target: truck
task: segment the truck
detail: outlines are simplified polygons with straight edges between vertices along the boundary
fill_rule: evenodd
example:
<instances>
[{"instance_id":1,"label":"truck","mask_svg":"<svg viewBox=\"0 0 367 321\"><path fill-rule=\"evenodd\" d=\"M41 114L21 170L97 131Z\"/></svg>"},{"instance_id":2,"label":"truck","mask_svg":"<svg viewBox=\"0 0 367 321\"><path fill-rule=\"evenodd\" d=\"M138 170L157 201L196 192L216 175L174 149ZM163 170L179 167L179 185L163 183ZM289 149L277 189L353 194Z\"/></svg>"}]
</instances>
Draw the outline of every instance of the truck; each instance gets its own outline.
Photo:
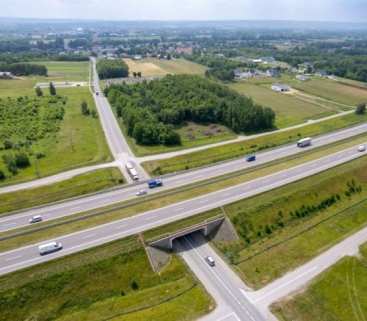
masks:
<instances>
[{"instance_id":1,"label":"truck","mask_svg":"<svg viewBox=\"0 0 367 321\"><path fill-rule=\"evenodd\" d=\"M148 186L150 189L158 187L163 186L163 181L161 179L157 178L156 179L152 179L148 181Z\"/></svg>"},{"instance_id":2,"label":"truck","mask_svg":"<svg viewBox=\"0 0 367 321\"><path fill-rule=\"evenodd\" d=\"M132 179L136 181L136 180L140 180L139 179L138 173L134 166L131 162L127 162L126 164L126 168L128 172L128 173Z\"/></svg>"},{"instance_id":3,"label":"truck","mask_svg":"<svg viewBox=\"0 0 367 321\"><path fill-rule=\"evenodd\" d=\"M309 138L304 138L300 140L297 142L297 146L301 148L309 146L312 144L312 139L308 137Z\"/></svg>"},{"instance_id":4,"label":"truck","mask_svg":"<svg viewBox=\"0 0 367 321\"><path fill-rule=\"evenodd\" d=\"M38 248L38 252L39 250L40 255L44 255L58 251L62 249L63 248L62 243L58 242L51 242L46 244L40 245Z\"/></svg>"}]
</instances>

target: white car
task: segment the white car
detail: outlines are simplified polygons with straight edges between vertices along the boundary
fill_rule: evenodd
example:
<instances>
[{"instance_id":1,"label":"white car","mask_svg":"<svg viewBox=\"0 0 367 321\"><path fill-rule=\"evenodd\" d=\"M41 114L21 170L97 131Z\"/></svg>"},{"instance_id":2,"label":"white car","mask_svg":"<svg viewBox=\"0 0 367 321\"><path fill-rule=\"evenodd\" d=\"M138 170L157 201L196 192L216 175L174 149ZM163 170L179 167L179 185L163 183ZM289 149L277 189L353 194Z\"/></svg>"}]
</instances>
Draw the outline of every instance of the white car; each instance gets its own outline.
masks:
<instances>
[{"instance_id":1,"label":"white car","mask_svg":"<svg viewBox=\"0 0 367 321\"><path fill-rule=\"evenodd\" d=\"M361 145L358 147L358 151L361 152L365 152L366 150L366 146L365 145Z\"/></svg>"},{"instance_id":2,"label":"white car","mask_svg":"<svg viewBox=\"0 0 367 321\"><path fill-rule=\"evenodd\" d=\"M31 224L39 222L41 222L43 219L41 215L36 215L29 219L29 223Z\"/></svg>"},{"instance_id":3,"label":"white car","mask_svg":"<svg viewBox=\"0 0 367 321\"><path fill-rule=\"evenodd\" d=\"M211 256L207 256L205 259L205 260L209 266L214 267L215 265L215 261Z\"/></svg>"},{"instance_id":4,"label":"white car","mask_svg":"<svg viewBox=\"0 0 367 321\"><path fill-rule=\"evenodd\" d=\"M147 194L147 191L145 190L141 190L137 192L136 195L137 196L142 196Z\"/></svg>"}]
</instances>

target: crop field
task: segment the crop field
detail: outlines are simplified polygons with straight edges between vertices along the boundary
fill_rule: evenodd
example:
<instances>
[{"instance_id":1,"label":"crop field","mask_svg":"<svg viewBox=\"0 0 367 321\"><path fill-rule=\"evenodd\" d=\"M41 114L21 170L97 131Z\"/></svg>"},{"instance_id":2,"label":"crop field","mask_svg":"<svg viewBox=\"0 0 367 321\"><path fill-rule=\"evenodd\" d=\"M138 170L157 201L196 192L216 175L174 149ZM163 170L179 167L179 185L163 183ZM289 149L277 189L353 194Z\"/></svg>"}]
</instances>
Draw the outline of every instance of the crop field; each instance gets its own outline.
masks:
<instances>
[{"instance_id":1,"label":"crop field","mask_svg":"<svg viewBox=\"0 0 367 321\"><path fill-rule=\"evenodd\" d=\"M168 264L159 274L152 271L144 249L136 236L122 240L13 273L0 278L0 321L14 320L21 321L31 320L44 321L48 320L67 321L81 320L96 321L106 320L121 321L143 320L160 321L185 321L194 320L214 309L214 303L183 263L177 256L173 256Z\"/></svg>"},{"instance_id":2,"label":"crop field","mask_svg":"<svg viewBox=\"0 0 367 321\"><path fill-rule=\"evenodd\" d=\"M130 74L133 72L141 72L143 77L162 76L169 74L196 74L200 75L205 73L206 68L198 64L188 61L184 59L169 60L161 60L154 58L150 58L139 61L135 61L131 59L125 59L125 62L129 65Z\"/></svg>"},{"instance_id":3,"label":"crop field","mask_svg":"<svg viewBox=\"0 0 367 321\"><path fill-rule=\"evenodd\" d=\"M348 257L343 259L321 275L310 284L305 291L278 303L273 306L272 310L277 316L279 320L286 321L311 321L315 320L332 321L361 321L365 319L367 308L367 269L367 246L365 245L360 248L361 254L359 257Z\"/></svg>"},{"instance_id":4,"label":"crop field","mask_svg":"<svg viewBox=\"0 0 367 321\"><path fill-rule=\"evenodd\" d=\"M216 147L209 148L205 150L161 160L150 161L143 163L144 168L153 175L160 175L199 167L234 158L243 156L263 150L294 142L303 137L319 135L339 129L354 125L363 122L367 120L367 115L360 115L351 114L328 120L298 128L263 136L236 143L231 143Z\"/></svg>"},{"instance_id":5,"label":"crop field","mask_svg":"<svg viewBox=\"0 0 367 321\"><path fill-rule=\"evenodd\" d=\"M110 153L98 118L90 116L85 116L81 114L80 106L82 101L86 101L91 111L95 110L94 100L90 94L89 88L57 89L59 95L66 98L66 103L64 107L65 113L60 124L60 128L55 134L47 135L43 138L35 142L30 146L21 149L30 155L30 166L21 170L15 175L10 175L6 168L2 158L3 155L8 155L14 151L4 150L0 150L0 169L5 171L7 178L0 183L1 185L20 182L34 179L81 166L85 166L107 161L111 159Z\"/></svg>"},{"instance_id":6,"label":"crop field","mask_svg":"<svg viewBox=\"0 0 367 321\"><path fill-rule=\"evenodd\" d=\"M306 262L326 249L367 225L367 218L365 214L367 209L367 159L365 157L337 167L303 180L248 199L225 206L224 210L231 220L240 237L240 241L215 244L247 284L255 288L260 288L289 271Z\"/></svg>"},{"instance_id":7,"label":"crop field","mask_svg":"<svg viewBox=\"0 0 367 321\"><path fill-rule=\"evenodd\" d=\"M338 110L334 108L317 104L311 100L304 100L292 95L276 93L270 89L270 85L258 85L252 82L239 82L229 86L233 89L244 95L252 98L255 102L264 106L272 108L276 114L276 126L279 128L283 128L298 124L303 123L309 120L314 120L335 114Z\"/></svg>"}]
</instances>

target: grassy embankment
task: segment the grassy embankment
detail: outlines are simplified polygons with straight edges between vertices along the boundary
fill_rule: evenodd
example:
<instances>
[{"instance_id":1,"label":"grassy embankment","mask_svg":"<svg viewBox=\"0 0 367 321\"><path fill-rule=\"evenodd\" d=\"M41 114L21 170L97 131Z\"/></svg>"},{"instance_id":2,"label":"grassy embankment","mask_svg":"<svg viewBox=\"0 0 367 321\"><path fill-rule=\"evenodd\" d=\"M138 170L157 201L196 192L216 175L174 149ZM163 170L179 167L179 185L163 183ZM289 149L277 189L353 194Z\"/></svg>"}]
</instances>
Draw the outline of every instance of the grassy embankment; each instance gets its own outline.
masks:
<instances>
[{"instance_id":1,"label":"grassy embankment","mask_svg":"<svg viewBox=\"0 0 367 321\"><path fill-rule=\"evenodd\" d=\"M357 116L359 115L352 114L333 119L282 132L278 132L236 143L232 143L217 147L214 147L204 150L166 159L146 162L142 164L147 171L153 175L159 175L181 171L208 165L222 161L239 157L254 153L263 150L294 142L303 137L314 136L323 134L350 126L358 124L367 120L367 115Z\"/></svg>"},{"instance_id":2,"label":"grassy embankment","mask_svg":"<svg viewBox=\"0 0 367 321\"><path fill-rule=\"evenodd\" d=\"M366 135L361 135L360 137L347 140L343 142L320 148L311 152L287 158L268 164L239 172L235 172L223 177L216 178L175 189L170 191L149 195L143 198L134 198L119 204L115 204L108 207L59 219L12 231L1 233L0 237L8 239L2 241L0 245L0 251L5 251L36 242L53 238L69 233L78 231L116 220L124 218L186 200L213 192L264 176L269 175L278 171L310 161L366 141ZM192 218L185 222L179 222L176 227L168 226L163 227L160 233L172 228L180 228L191 225L212 217L223 214L221 208Z\"/></svg>"},{"instance_id":3,"label":"grassy embankment","mask_svg":"<svg viewBox=\"0 0 367 321\"><path fill-rule=\"evenodd\" d=\"M217 245L224 255L247 283L255 288L259 288L312 258L334 244L363 227L367 224L367 178L366 174L367 166L366 157L359 159L292 184L224 207L225 211L233 223L240 236L240 241L232 243L222 243Z\"/></svg>"},{"instance_id":4,"label":"grassy embankment","mask_svg":"<svg viewBox=\"0 0 367 321\"><path fill-rule=\"evenodd\" d=\"M272 307L273 312L277 315L278 319L284 321L311 321L315 320L330 321L361 321L365 319L367 308L367 269L367 245L361 247L361 257L348 257L343 259L336 264L313 281L303 292L278 303Z\"/></svg>"},{"instance_id":5,"label":"grassy embankment","mask_svg":"<svg viewBox=\"0 0 367 321\"><path fill-rule=\"evenodd\" d=\"M69 198L83 195L95 192L122 184L124 183L124 179L121 174L120 170L116 168L107 168L80 175L64 181L40 187L2 194L0 194L0 214L23 209L41 205Z\"/></svg>"},{"instance_id":6,"label":"grassy embankment","mask_svg":"<svg viewBox=\"0 0 367 321\"><path fill-rule=\"evenodd\" d=\"M90 111L95 110L94 100L91 96L88 88L70 88L68 89L57 89L57 93L62 96L67 97L67 102L65 106L65 114L59 132L54 136L42 139L32 145L32 149L42 153L46 156L38 161L35 157L31 157L31 166L21 171L15 176L11 176L1 183L2 185L22 182L54 174L63 171L78 167L104 162L111 160L111 156L98 118L88 117L82 115L80 109L80 105L82 101L87 101ZM35 95L33 87L36 82L55 80L66 80L70 79L79 80L86 80L88 73L88 63L71 63L71 67L66 68L70 63L47 62L47 64L50 68L49 73L50 77L27 77L15 80L0 80L0 97L4 98L8 96L16 97L24 95L33 96ZM0 157L6 153L6 151L0 151ZM1 161L0 166L4 170L4 165Z\"/></svg>"},{"instance_id":7,"label":"grassy embankment","mask_svg":"<svg viewBox=\"0 0 367 321\"><path fill-rule=\"evenodd\" d=\"M13 320L21 321L32 320L44 321L48 320L67 321L81 320L96 321L106 320L117 321L149 320L164 321L181 321L194 320L207 313L214 308L214 303L202 287L178 257L173 256L170 262L159 274L153 273L144 250L136 236L79 253L0 277L0 320L6 321Z\"/></svg>"}]
</instances>

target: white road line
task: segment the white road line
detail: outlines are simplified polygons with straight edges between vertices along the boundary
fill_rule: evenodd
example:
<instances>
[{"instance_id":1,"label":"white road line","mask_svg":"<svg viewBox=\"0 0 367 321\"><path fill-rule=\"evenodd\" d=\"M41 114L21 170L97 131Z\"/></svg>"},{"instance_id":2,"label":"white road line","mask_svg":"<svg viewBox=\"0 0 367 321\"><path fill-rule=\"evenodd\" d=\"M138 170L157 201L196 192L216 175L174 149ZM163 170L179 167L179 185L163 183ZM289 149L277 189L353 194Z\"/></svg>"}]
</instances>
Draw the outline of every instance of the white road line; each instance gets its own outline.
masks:
<instances>
[{"instance_id":1,"label":"white road line","mask_svg":"<svg viewBox=\"0 0 367 321\"><path fill-rule=\"evenodd\" d=\"M17 256L8 258L3 261L7 261L5 262L16 260L21 258L23 256L19 255Z\"/></svg>"},{"instance_id":2,"label":"white road line","mask_svg":"<svg viewBox=\"0 0 367 321\"><path fill-rule=\"evenodd\" d=\"M235 312L233 312L229 314L223 317L222 317L216 321L224 321L230 317L234 317L236 320L240 321L240 320Z\"/></svg>"},{"instance_id":3,"label":"white road line","mask_svg":"<svg viewBox=\"0 0 367 321\"><path fill-rule=\"evenodd\" d=\"M80 238L84 239L87 239L92 238L96 236L96 234L89 234L91 235L86 235Z\"/></svg>"}]
</instances>

